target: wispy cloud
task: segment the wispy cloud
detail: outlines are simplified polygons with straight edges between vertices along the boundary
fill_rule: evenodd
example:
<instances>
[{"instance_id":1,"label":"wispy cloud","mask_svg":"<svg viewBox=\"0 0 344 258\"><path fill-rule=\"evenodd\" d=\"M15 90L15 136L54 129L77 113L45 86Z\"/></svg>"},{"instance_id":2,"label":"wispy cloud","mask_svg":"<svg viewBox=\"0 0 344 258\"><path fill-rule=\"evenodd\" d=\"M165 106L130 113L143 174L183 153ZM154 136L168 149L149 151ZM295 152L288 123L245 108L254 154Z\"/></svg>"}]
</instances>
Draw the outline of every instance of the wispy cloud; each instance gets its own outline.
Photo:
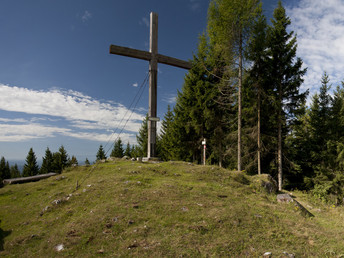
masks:
<instances>
[{"instance_id":1,"label":"wispy cloud","mask_svg":"<svg viewBox=\"0 0 344 258\"><path fill-rule=\"evenodd\" d=\"M92 14L87 10L85 10L85 11L81 17L82 22L85 22L91 19L92 18Z\"/></svg>"},{"instance_id":2,"label":"wispy cloud","mask_svg":"<svg viewBox=\"0 0 344 258\"><path fill-rule=\"evenodd\" d=\"M163 101L169 104L175 104L176 102L176 94L169 94L165 95L162 99Z\"/></svg>"},{"instance_id":3,"label":"wispy cloud","mask_svg":"<svg viewBox=\"0 0 344 258\"><path fill-rule=\"evenodd\" d=\"M325 70L329 75L333 85L337 85L344 79L344 43L344 2L341 0L330 0L326 1L320 0L300 0L296 6L287 7L287 13L291 20L291 24L290 28L297 33L298 55L303 59L305 67L309 67L305 79L304 88L309 88L312 92L319 89L321 77Z\"/></svg>"},{"instance_id":4,"label":"wispy cloud","mask_svg":"<svg viewBox=\"0 0 344 258\"><path fill-rule=\"evenodd\" d=\"M198 11L201 7L200 2L199 4L199 0L190 0L190 1L189 5L191 10L194 11Z\"/></svg>"},{"instance_id":5,"label":"wispy cloud","mask_svg":"<svg viewBox=\"0 0 344 258\"><path fill-rule=\"evenodd\" d=\"M0 141L19 141L36 138L52 137L58 135L101 141L109 137L112 131L116 130L119 132L127 121L124 131L131 135L135 134L141 126L143 115L138 113L133 113L121 104L102 102L85 95L79 92L73 91L52 90L48 91L37 91L24 88L16 87L0 84L0 109L9 112L22 112L23 114L36 116L28 119L18 118L13 119L5 118L0 118ZM45 116L43 118L37 116Z\"/></svg>"},{"instance_id":6,"label":"wispy cloud","mask_svg":"<svg viewBox=\"0 0 344 258\"><path fill-rule=\"evenodd\" d=\"M136 82L133 84L131 85L134 87L138 87L138 83Z\"/></svg>"},{"instance_id":7,"label":"wispy cloud","mask_svg":"<svg viewBox=\"0 0 344 258\"><path fill-rule=\"evenodd\" d=\"M140 21L139 23L140 25L144 25L149 28L150 26L150 22L148 18L147 17L143 17Z\"/></svg>"}]
</instances>

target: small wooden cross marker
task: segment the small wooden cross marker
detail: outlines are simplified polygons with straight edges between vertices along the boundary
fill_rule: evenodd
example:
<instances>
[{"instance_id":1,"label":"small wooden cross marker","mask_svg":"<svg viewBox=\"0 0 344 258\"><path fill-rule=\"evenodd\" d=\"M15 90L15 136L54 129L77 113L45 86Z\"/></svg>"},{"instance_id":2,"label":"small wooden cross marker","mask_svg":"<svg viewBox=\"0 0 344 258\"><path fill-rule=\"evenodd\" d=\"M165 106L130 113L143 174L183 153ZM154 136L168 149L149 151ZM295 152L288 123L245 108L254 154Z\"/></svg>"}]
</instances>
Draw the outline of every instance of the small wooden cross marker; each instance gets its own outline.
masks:
<instances>
[{"instance_id":1,"label":"small wooden cross marker","mask_svg":"<svg viewBox=\"0 0 344 258\"><path fill-rule=\"evenodd\" d=\"M157 136L156 124L159 119L157 117L157 69L158 63L161 63L185 69L191 69L191 63L187 61L180 60L172 57L162 55L158 53L158 14L151 12L150 15L150 51L145 51L124 47L113 45L110 46L110 54L114 54L119 55L141 59L149 61L149 101L148 124L148 149L147 151L148 159L156 157L156 134Z\"/></svg>"}]
</instances>

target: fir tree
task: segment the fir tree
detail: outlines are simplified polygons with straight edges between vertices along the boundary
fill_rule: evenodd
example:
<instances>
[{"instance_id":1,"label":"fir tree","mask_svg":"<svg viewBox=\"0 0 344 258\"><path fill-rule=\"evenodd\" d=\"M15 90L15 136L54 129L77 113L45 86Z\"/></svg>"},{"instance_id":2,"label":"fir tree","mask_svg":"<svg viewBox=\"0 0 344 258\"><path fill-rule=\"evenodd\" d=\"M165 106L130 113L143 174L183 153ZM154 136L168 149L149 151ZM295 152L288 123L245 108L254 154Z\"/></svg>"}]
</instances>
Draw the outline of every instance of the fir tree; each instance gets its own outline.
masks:
<instances>
[{"instance_id":1,"label":"fir tree","mask_svg":"<svg viewBox=\"0 0 344 258\"><path fill-rule=\"evenodd\" d=\"M136 137L138 145L138 155L142 157L146 157L147 156L147 152L148 134L148 113L145 118L143 120L141 126L139 130L139 133Z\"/></svg>"},{"instance_id":2,"label":"fir tree","mask_svg":"<svg viewBox=\"0 0 344 258\"><path fill-rule=\"evenodd\" d=\"M23 172L23 176L25 177L30 176L34 176L38 174L39 172L39 168L37 164L37 159L35 154L32 148L31 147L26 158L26 164L24 165Z\"/></svg>"},{"instance_id":3,"label":"fir tree","mask_svg":"<svg viewBox=\"0 0 344 258\"><path fill-rule=\"evenodd\" d=\"M122 140L119 138L115 141L113 149L111 153L111 157L122 158L123 156L124 151L123 148Z\"/></svg>"},{"instance_id":4,"label":"fir tree","mask_svg":"<svg viewBox=\"0 0 344 258\"><path fill-rule=\"evenodd\" d=\"M42 165L40 169L40 174L44 174L49 173L53 171L53 155L48 147L47 148L45 152L45 157L44 155Z\"/></svg>"},{"instance_id":5,"label":"fir tree","mask_svg":"<svg viewBox=\"0 0 344 258\"><path fill-rule=\"evenodd\" d=\"M124 156L131 157L131 147L129 141L128 142L126 146L126 148L124 152Z\"/></svg>"},{"instance_id":6,"label":"fir tree","mask_svg":"<svg viewBox=\"0 0 344 258\"><path fill-rule=\"evenodd\" d=\"M242 148L241 138L242 124L242 85L245 44L250 36L254 21L256 18L259 5L259 0L248 0L244 1L238 0L214 0L210 3L208 19L208 29L211 42L215 45L217 49L225 59L228 67L233 68L233 64L238 63L237 85L238 89L238 95L237 99L238 109L238 134L237 141L238 139L237 166L239 172L242 168L241 156Z\"/></svg>"},{"instance_id":7,"label":"fir tree","mask_svg":"<svg viewBox=\"0 0 344 258\"><path fill-rule=\"evenodd\" d=\"M268 54L270 57L270 71L270 80L275 92L275 107L277 118L277 130L278 146L277 151L278 155L277 159L278 169L278 186L279 190L282 190L282 174L283 142L287 133L286 126L293 121L300 105L308 94L308 92L300 93L299 90L303 80L302 78L306 71L306 69L302 69L302 60L298 57L295 61L296 53L296 37L293 37L293 32L288 32L287 27L291 24L290 20L286 15L285 9L282 5L281 1L279 1L278 6L274 11L272 23L268 31Z\"/></svg>"},{"instance_id":8,"label":"fir tree","mask_svg":"<svg viewBox=\"0 0 344 258\"><path fill-rule=\"evenodd\" d=\"M60 149L59 147L60 161L61 171L67 167L68 167L69 163L69 157L66 150L65 149L63 145L61 145Z\"/></svg>"},{"instance_id":9,"label":"fir tree","mask_svg":"<svg viewBox=\"0 0 344 258\"><path fill-rule=\"evenodd\" d=\"M2 180L5 179L7 179L11 178L10 168L9 165L8 161L6 161L4 157L1 157L0 164L0 181L1 179L0 185L2 184Z\"/></svg>"},{"instance_id":10,"label":"fir tree","mask_svg":"<svg viewBox=\"0 0 344 258\"><path fill-rule=\"evenodd\" d=\"M11 178L18 178L22 175L21 174L18 168L17 164L14 164L16 165L10 167L10 170Z\"/></svg>"},{"instance_id":11,"label":"fir tree","mask_svg":"<svg viewBox=\"0 0 344 258\"><path fill-rule=\"evenodd\" d=\"M101 160L105 160L107 158L104 150L102 145L101 144L96 155L96 159L97 161Z\"/></svg>"},{"instance_id":12,"label":"fir tree","mask_svg":"<svg viewBox=\"0 0 344 258\"><path fill-rule=\"evenodd\" d=\"M71 158L69 161L70 164L68 165L73 167L78 166L78 160L77 159L73 154Z\"/></svg>"},{"instance_id":13,"label":"fir tree","mask_svg":"<svg viewBox=\"0 0 344 258\"><path fill-rule=\"evenodd\" d=\"M173 159L171 154L173 150L174 146L174 142L172 130L172 126L174 118L174 115L171 109L170 105L168 105L167 111L161 124L161 129L159 137L159 141L160 145L159 147L161 155L161 159L164 160L169 160Z\"/></svg>"},{"instance_id":14,"label":"fir tree","mask_svg":"<svg viewBox=\"0 0 344 258\"><path fill-rule=\"evenodd\" d=\"M265 16L262 13L260 9L258 12L258 16L254 24L251 37L249 43L247 51L247 58L254 63L249 70L248 82L253 88L249 89L254 93L251 99L253 103L250 103L250 108L254 107L257 111L256 115L257 119L257 166L258 174L261 174L262 168L261 164L262 158L262 125L261 127L262 119L262 104L266 102L268 93L267 91L268 83L268 79L266 76L268 69L268 65L267 61L268 59L266 51L267 47L267 41L266 37L267 25Z\"/></svg>"}]
</instances>

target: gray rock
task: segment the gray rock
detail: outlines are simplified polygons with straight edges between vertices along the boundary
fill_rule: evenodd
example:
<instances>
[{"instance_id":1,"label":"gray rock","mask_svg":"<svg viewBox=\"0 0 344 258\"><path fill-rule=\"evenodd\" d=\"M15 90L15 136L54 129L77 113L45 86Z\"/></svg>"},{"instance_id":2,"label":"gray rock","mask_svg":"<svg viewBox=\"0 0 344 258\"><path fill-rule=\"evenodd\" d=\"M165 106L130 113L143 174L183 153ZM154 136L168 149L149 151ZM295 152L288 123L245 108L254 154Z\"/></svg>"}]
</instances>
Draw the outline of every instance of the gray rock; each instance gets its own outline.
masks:
<instances>
[{"instance_id":1,"label":"gray rock","mask_svg":"<svg viewBox=\"0 0 344 258\"><path fill-rule=\"evenodd\" d=\"M277 201L280 202L284 202L286 203L293 202L293 198L288 194L278 194L277 197Z\"/></svg>"}]
</instances>

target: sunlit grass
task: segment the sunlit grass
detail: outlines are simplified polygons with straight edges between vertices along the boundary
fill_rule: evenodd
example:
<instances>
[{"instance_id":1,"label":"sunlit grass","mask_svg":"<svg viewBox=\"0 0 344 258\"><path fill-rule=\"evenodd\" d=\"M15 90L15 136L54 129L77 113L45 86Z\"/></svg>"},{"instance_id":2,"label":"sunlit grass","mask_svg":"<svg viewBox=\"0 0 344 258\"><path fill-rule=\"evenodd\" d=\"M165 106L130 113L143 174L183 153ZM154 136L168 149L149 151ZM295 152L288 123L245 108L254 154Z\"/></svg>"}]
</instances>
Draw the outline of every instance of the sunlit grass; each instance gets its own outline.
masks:
<instances>
[{"instance_id":1,"label":"sunlit grass","mask_svg":"<svg viewBox=\"0 0 344 258\"><path fill-rule=\"evenodd\" d=\"M91 167L79 167L63 173L59 176L37 182L18 185L10 185L0 189L0 212L2 237L0 245L4 250L0 252L0 256L29 257L77 256L81 257L108 256L145 256L149 257L170 256L247 256L258 257L269 251L275 256L280 257L285 252L301 256L338 256L344 253L342 237L344 231L343 208L326 206L311 199L304 193L294 193L299 201L316 216L312 218L303 217L293 204L281 204L276 202L276 197L252 186L257 177L250 177L213 166L197 166L189 163L173 162L150 164L125 161L100 164L90 172ZM54 247L63 244L64 250L57 252ZM61 201L57 204L53 204L57 200Z\"/></svg>"}]
</instances>

